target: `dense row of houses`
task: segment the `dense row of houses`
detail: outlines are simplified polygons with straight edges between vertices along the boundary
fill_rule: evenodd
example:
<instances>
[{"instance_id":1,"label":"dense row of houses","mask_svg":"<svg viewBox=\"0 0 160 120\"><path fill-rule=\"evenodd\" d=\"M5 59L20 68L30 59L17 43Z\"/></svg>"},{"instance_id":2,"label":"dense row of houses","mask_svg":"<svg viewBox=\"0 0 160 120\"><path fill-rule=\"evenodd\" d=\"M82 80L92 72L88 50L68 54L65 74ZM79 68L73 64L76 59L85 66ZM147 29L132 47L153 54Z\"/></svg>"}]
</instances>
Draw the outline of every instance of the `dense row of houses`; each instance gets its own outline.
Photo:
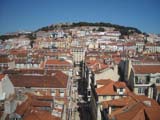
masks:
<instances>
[{"instance_id":1,"label":"dense row of houses","mask_svg":"<svg viewBox=\"0 0 160 120\"><path fill-rule=\"evenodd\" d=\"M35 120L71 120L73 117L72 113L73 109L72 97L73 91L72 85L75 78L75 66L80 66L81 72L80 74L85 99L89 107L92 120L134 120L138 119L145 120L158 120L160 117L160 105L160 47L159 38L154 36L150 36L147 38L142 34L135 34L127 36L124 36L124 39L120 39L121 33L113 28L105 28L104 32L97 31L92 29L99 29L96 27L84 27L74 29L50 31L50 32L39 31L37 34L37 38L33 44L33 46L30 46L30 40L24 36L20 38L10 39L0 43L0 116L2 120L14 119Z\"/></svg>"},{"instance_id":2,"label":"dense row of houses","mask_svg":"<svg viewBox=\"0 0 160 120\"><path fill-rule=\"evenodd\" d=\"M66 109L68 105L68 97L70 96L71 88L70 77L64 73L60 71L51 71L47 72L40 70L36 69L38 70L22 70L14 71L16 70L11 70L4 72L7 74L1 74L1 104L1 106L4 100L4 108L6 115L9 119L25 119L25 117L34 116L32 115L32 110L37 111L36 115L42 112L50 114L50 113L54 114L49 117L53 119L54 117L60 120L61 118L66 119L66 113L62 113L67 110ZM37 98L38 101L32 99L32 96ZM29 116L28 116L28 112L31 112ZM24 115L27 114L27 116ZM40 96L40 101L39 99ZM24 105L27 104L26 106Z\"/></svg>"}]
</instances>

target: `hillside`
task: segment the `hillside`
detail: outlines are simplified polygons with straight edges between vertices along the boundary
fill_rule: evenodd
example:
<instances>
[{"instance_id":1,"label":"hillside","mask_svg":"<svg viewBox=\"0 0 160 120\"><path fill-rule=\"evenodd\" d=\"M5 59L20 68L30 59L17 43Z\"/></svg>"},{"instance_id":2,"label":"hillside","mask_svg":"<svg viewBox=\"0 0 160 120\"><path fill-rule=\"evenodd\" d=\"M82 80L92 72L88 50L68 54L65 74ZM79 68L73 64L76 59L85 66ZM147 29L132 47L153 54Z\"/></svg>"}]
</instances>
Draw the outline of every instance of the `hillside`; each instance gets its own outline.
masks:
<instances>
[{"instance_id":1,"label":"hillside","mask_svg":"<svg viewBox=\"0 0 160 120\"><path fill-rule=\"evenodd\" d=\"M114 29L120 31L122 35L127 35L135 33L139 33L138 34L142 33L139 29L132 27L127 27L119 25L109 23L99 22L95 23L85 22L76 22L78 23L66 24L60 24L54 25L43 27L37 30L38 31L45 31L56 30L57 28L68 29L76 27L89 26L104 27L111 27L116 28Z\"/></svg>"},{"instance_id":2,"label":"hillside","mask_svg":"<svg viewBox=\"0 0 160 120\"><path fill-rule=\"evenodd\" d=\"M94 23L88 22L78 22L76 23L74 22L70 24L65 23L61 24L58 24L47 26L40 28L33 32L29 34L27 34L27 37L30 39L35 39L34 33L38 32L39 31L45 31L47 32L52 30L63 29L61 30L65 29L69 29L77 27L89 26L98 27L100 28L97 30L102 31L104 30L103 27L110 27L115 28L116 31L120 31L122 36L127 35L129 35L135 33L141 34L142 33L139 29L132 27L128 27L114 24L101 22ZM22 34L19 34L15 35L1 35L0 38L1 40L5 40L11 38L19 37Z\"/></svg>"}]
</instances>

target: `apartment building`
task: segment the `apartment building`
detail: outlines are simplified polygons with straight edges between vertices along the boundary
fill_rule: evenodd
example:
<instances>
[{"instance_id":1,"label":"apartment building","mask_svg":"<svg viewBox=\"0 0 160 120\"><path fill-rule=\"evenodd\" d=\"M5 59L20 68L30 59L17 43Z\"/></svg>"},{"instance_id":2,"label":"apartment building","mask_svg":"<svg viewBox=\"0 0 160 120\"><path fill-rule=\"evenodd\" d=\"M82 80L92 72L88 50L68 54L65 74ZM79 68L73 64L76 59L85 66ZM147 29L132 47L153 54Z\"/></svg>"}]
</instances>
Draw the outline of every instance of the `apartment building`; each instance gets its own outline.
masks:
<instances>
[{"instance_id":1,"label":"apartment building","mask_svg":"<svg viewBox=\"0 0 160 120\"><path fill-rule=\"evenodd\" d=\"M79 64L84 61L85 57L85 49L82 47L72 47L71 52L73 56L73 60L74 64Z\"/></svg>"},{"instance_id":2,"label":"apartment building","mask_svg":"<svg viewBox=\"0 0 160 120\"><path fill-rule=\"evenodd\" d=\"M101 111L102 119L105 120L135 120L133 119L139 120L137 119L146 120L159 120L160 116L159 112L160 108L158 104L155 100L148 98L145 96L141 95L139 96L131 93L128 97L117 99L116 100L104 101L101 105Z\"/></svg>"},{"instance_id":3,"label":"apartment building","mask_svg":"<svg viewBox=\"0 0 160 120\"><path fill-rule=\"evenodd\" d=\"M135 93L139 95L145 95L149 97L150 98L158 99L159 93L159 91L157 91L157 87L159 87L160 85L160 65L155 65L151 64L146 65L145 63L145 65L141 64L142 65L133 65L133 68L131 69L130 80L129 78L129 83L134 92Z\"/></svg>"},{"instance_id":4,"label":"apartment building","mask_svg":"<svg viewBox=\"0 0 160 120\"><path fill-rule=\"evenodd\" d=\"M0 70L10 69L15 68L15 61L9 59L8 56L9 55L0 55Z\"/></svg>"},{"instance_id":5,"label":"apartment building","mask_svg":"<svg viewBox=\"0 0 160 120\"><path fill-rule=\"evenodd\" d=\"M64 72L70 76L72 76L73 72L73 63L70 61L63 59L65 58L61 58L59 59L50 59L46 60L43 64L43 68L46 70L59 70Z\"/></svg>"},{"instance_id":6,"label":"apartment building","mask_svg":"<svg viewBox=\"0 0 160 120\"><path fill-rule=\"evenodd\" d=\"M10 119L15 119L19 120L23 119L28 120L34 119L35 120L60 120L67 119L65 111L66 101L65 99L57 99L50 96L39 96L32 94L26 94L25 97L27 98L20 103L19 102L15 111L16 112L11 113L9 116Z\"/></svg>"},{"instance_id":7,"label":"apartment building","mask_svg":"<svg viewBox=\"0 0 160 120\"><path fill-rule=\"evenodd\" d=\"M130 92L130 90L129 90L124 82L114 82L113 80L107 79L100 79L102 80L97 80L97 82L96 87L92 82L91 87L91 100L90 104L91 108L91 114L93 119L96 120L101 120L101 117L100 106L103 101L107 101L121 98L128 96L128 95Z\"/></svg>"},{"instance_id":8,"label":"apartment building","mask_svg":"<svg viewBox=\"0 0 160 120\"><path fill-rule=\"evenodd\" d=\"M17 94L21 94L21 92L25 93L26 92L33 92L38 93L39 91L43 91L47 94L51 95L52 96L66 97L69 96L70 92L70 77L64 73L60 71L58 71L53 73L51 74L53 75L49 75L31 74L23 74L25 75L19 74L21 75L14 74L10 74L9 77L14 86L15 90L15 91Z\"/></svg>"}]
</instances>

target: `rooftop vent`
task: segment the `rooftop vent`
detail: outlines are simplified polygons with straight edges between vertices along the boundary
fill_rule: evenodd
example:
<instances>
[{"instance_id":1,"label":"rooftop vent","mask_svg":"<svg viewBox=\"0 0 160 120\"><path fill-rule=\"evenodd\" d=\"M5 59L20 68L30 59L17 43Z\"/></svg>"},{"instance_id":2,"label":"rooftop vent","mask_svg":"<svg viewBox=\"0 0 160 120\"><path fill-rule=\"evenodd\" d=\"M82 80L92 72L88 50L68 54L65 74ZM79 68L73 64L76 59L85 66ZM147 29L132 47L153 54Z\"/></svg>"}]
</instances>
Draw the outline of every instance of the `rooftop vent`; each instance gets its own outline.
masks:
<instances>
[{"instance_id":1,"label":"rooftop vent","mask_svg":"<svg viewBox=\"0 0 160 120\"><path fill-rule=\"evenodd\" d=\"M146 106L151 107L151 101L143 101L143 102Z\"/></svg>"}]
</instances>

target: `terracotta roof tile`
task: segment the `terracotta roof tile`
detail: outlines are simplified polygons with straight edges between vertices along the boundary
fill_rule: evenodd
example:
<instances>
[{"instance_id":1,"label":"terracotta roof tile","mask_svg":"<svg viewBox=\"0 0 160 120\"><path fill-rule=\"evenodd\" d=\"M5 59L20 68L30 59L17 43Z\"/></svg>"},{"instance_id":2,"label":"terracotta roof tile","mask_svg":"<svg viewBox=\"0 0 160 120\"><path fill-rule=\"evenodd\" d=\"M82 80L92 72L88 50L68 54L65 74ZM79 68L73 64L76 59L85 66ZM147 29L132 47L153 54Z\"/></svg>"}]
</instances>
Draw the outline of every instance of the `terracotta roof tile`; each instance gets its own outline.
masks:
<instances>
[{"instance_id":1,"label":"terracotta roof tile","mask_svg":"<svg viewBox=\"0 0 160 120\"><path fill-rule=\"evenodd\" d=\"M64 65L70 65L70 63L64 60L59 60L56 59L52 60L47 60L45 64L45 65L48 64L46 65L54 64L59 65L57 64Z\"/></svg>"},{"instance_id":2,"label":"terracotta roof tile","mask_svg":"<svg viewBox=\"0 0 160 120\"><path fill-rule=\"evenodd\" d=\"M133 94L128 94L131 95L127 97L114 100L106 101L102 103L103 107L106 108L109 106L113 106L122 107L119 109L114 110L116 111L112 111L110 115L108 115L111 119L113 118L117 120L149 120L159 120L160 116L160 107L156 101L150 98L148 98L145 96L140 96Z\"/></svg>"},{"instance_id":3,"label":"terracotta roof tile","mask_svg":"<svg viewBox=\"0 0 160 120\"><path fill-rule=\"evenodd\" d=\"M158 108L159 107L155 107L153 108L145 108L145 112L147 116L148 119L151 120L159 120L160 118L160 107Z\"/></svg>"},{"instance_id":4,"label":"terracotta roof tile","mask_svg":"<svg viewBox=\"0 0 160 120\"><path fill-rule=\"evenodd\" d=\"M125 85L125 83L121 82L108 81L108 83L106 82L108 84L104 84L102 87L96 88L96 91L97 95L118 95L118 94L115 89L115 87L114 89L115 85L119 88L123 87L123 88L127 89L126 90L124 94L128 94L129 90Z\"/></svg>"},{"instance_id":5,"label":"terracotta roof tile","mask_svg":"<svg viewBox=\"0 0 160 120\"><path fill-rule=\"evenodd\" d=\"M105 64L101 61L97 60L86 60L86 63L88 67L92 69L92 71L96 71L96 72L100 70L102 70L108 67L109 66Z\"/></svg>"},{"instance_id":6,"label":"terracotta roof tile","mask_svg":"<svg viewBox=\"0 0 160 120\"><path fill-rule=\"evenodd\" d=\"M28 98L27 99L27 100L21 104L17 106L15 113L19 114L19 115L23 116L25 113L30 107L32 101L30 97Z\"/></svg>"},{"instance_id":7,"label":"terracotta roof tile","mask_svg":"<svg viewBox=\"0 0 160 120\"><path fill-rule=\"evenodd\" d=\"M35 107L51 107L51 102L45 101L33 100L32 102L32 106Z\"/></svg>"},{"instance_id":8,"label":"terracotta roof tile","mask_svg":"<svg viewBox=\"0 0 160 120\"><path fill-rule=\"evenodd\" d=\"M127 107L125 111L124 109L124 112L117 115L115 115L116 120L145 120L145 117L143 109L143 104L139 103L137 104L131 108L128 108L127 110Z\"/></svg>"},{"instance_id":9,"label":"terracotta roof tile","mask_svg":"<svg viewBox=\"0 0 160 120\"><path fill-rule=\"evenodd\" d=\"M17 106L15 113L19 114L24 120L59 120L62 118L58 117L57 117L51 114L51 112L49 112L46 110L41 110L40 107L51 107L51 102L53 102L53 96L51 101L47 101L51 98L47 99L49 98L46 96L36 96L32 94L27 94L28 98L21 104ZM62 112L62 110L58 109L57 110L57 111Z\"/></svg>"},{"instance_id":10,"label":"terracotta roof tile","mask_svg":"<svg viewBox=\"0 0 160 120\"><path fill-rule=\"evenodd\" d=\"M115 81L114 86L117 88L125 88L126 86L125 82L118 82L120 81L116 82Z\"/></svg>"},{"instance_id":11,"label":"terracotta roof tile","mask_svg":"<svg viewBox=\"0 0 160 120\"><path fill-rule=\"evenodd\" d=\"M113 80L109 79L99 79L101 80L96 80L96 84L103 85L108 84L113 82Z\"/></svg>"},{"instance_id":12,"label":"terracotta roof tile","mask_svg":"<svg viewBox=\"0 0 160 120\"><path fill-rule=\"evenodd\" d=\"M138 102L136 103L131 105L125 108L123 108L123 112L122 112L119 114L115 115L116 120L123 120L127 119L132 120L146 120L148 118L150 120L159 120L160 116L160 108L158 104L156 106L152 106L152 102L151 101L151 106L147 106L143 103L142 102Z\"/></svg>"},{"instance_id":13,"label":"terracotta roof tile","mask_svg":"<svg viewBox=\"0 0 160 120\"><path fill-rule=\"evenodd\" d=\"M56 74L52 76L40 75L34 76L36 75L32 76L34 75L9 75L9 79L10 78L12 82L15 87L36 87L49 88L53 87L54 88L65 88L67 87L68 77L67 75L60 71L59 71L55 73Z\"/></svg>"},{"instance_id":14,"label":"terracotta roof tile","mask_svg":"<svg viewBox=\"0 0 160 120\"><path fill-rule=\"evenodd\" d=\"M114 89L114 85L113 87L114 82L112 82L110 83L105 85L101 87L96 89L97 96L98 95L117 95L117 93Z\"/></svg>"},{"instance_id":15,"label":"terracotta roof tile","mask_svg":"<svg viewBox=\"0 0 160 120\"><path fill-rule=\"evenodd\" d=\"M6 63L11 62L8 58L4 57L1 57L0 55L0 63Z\"/></svg>"},{"instance_id":16,"label":"terracotta roof tile","mask_svg":"<svg viewBox=\"0 0 160 120\"><path fill-rule=\"evenodd\" d=\"M56 117L50 114L52 113L49 112L44 110L32 109L26 113L28 114L24 116L23 119L24 120L62 120L60 119L62 118Z\"/></svg>"},{"instance_id":17,"label":"terracotta roof tile","mask_svg":"<svg viewBox=\"0 0 160 120\"><path fill-rule=\"evenodd\" d=\"M122 106L122 107L127 105L130 104L131 104L135 103L135 100L130 97L124 97L122 98L113 100L107 101L102 102L103 108L108 108L108 106Z\"/></svg>"},{"instance_id":18,"label":"terracotta roof tile","mask_svg":"<svg viewBox=\"0 0 160 120\"><path fill-rule=\"evenodd\" d=\"M133 68L136 74L147 74L154 73L152 74L156 73L160 73L160 65L133 65Z\"/></svg>"},{"instance_id":19,"label":"terracotta roof tile","mask_svg":"<svg viewBox=\"0 0 160 120\"><path fill-rule=\"evenodd\" d=\"M52 74L60 71L56 70L51 70L37 69L7 69L9 70L4 70L3 73L6 74L16 74L21 75L19 74L23 75L27 75L25 74L30 75L28 74L33 75L54 75Z\"/></svg>"}]
</instances>

